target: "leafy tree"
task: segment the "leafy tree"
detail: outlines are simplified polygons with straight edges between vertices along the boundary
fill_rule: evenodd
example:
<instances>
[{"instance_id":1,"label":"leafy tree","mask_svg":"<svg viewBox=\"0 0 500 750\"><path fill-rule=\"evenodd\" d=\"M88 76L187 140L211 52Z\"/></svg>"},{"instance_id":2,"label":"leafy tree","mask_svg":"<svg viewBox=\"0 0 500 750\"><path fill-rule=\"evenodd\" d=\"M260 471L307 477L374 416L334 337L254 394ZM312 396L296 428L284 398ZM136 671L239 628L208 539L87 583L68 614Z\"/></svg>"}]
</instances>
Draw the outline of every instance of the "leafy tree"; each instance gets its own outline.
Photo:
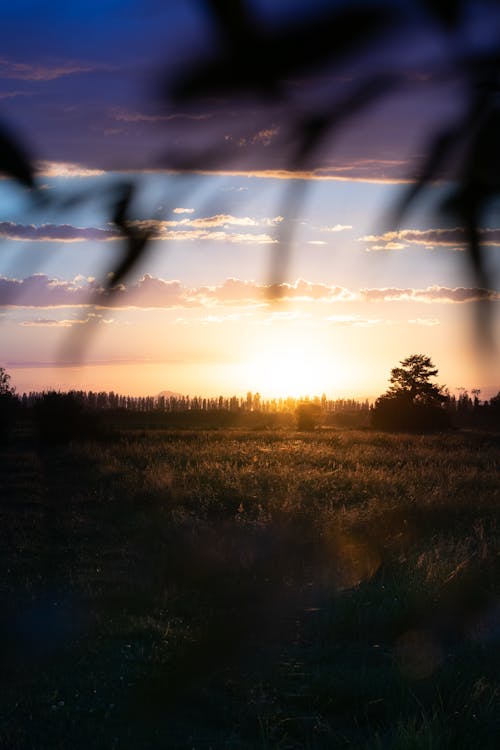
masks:
<instances>
[{"instance_id":1,"label":"leafy tree","mask_svg":"<svg viewBox=\"0 0 500 750\"><path fill-rule=\"evenodd\" d=\"M391 385L387 392L377 399L371 413L372 425L379 429L399 430L438 429L447 427L449 423L449 418L443 406L449 399L442 387L430 382L431 378L437 376L438 370L427 355L414 354L401 361L400 366L392 369L390 380Z\"/></svg>"},{"instance_id":2,"label":"leafy tree","mask_svg":"<svg viewBox=\"0 0 500 750\"><path fill-rule=\"evenodd\" d=\"M10 385L10 376L4 368L0 366L0 438L6 436L14 421L19 402L15 395L15 388Z\"/></svg>"},{"instance_id":3,"label":"leafy tree","mask_svg":"<svg viewBox=\"0 0 500 750\"><path fill-rule=\"evenodd\" d=\"M406 399L413 404L438 405L445 402L447 398L443 391L442 387L430 382L430 378L437 376L438 370L427 355L414 354L401 361L401 367L392 368L390 378L391 386L387 394L392 397Z\"/></svg>"},{"instance_id":4,"label":"leafy tree","mask_svg":"<svg viewBox=\"0 0 500 750\"><path fill-rule=\"evenodd\" d=\"M12 386L10 384L11 377L3 367L0 367L0 396L13 396L15 392L15 388Z\"/></svg>"}]
</instances>

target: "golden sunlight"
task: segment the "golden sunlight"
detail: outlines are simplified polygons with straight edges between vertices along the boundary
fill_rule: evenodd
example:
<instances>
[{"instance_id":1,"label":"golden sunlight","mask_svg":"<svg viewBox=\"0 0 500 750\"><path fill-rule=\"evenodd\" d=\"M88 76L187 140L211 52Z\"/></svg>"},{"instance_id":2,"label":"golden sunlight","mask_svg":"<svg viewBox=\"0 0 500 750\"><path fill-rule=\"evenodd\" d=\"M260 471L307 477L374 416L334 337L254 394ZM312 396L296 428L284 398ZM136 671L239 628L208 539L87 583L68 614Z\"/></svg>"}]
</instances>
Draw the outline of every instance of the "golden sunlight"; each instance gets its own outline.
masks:
<instances>
[{"instance_id":1,"label":"golden sunlight","mask_svg":"<svg viewBox=\"0 0 500 750\"><path fill-rule=\"evenodd\" d=\"M246 367L248 379L253 385L253 390L258 391L266 397L274 398L291 396L295 397L320 395L324 392L332 393L332 389L342 387L348 380L348 374L345 367L326 356L321 347L315 345L314 340L307 341L273 340L261 344Z\"/></svg>"}]
</instances>

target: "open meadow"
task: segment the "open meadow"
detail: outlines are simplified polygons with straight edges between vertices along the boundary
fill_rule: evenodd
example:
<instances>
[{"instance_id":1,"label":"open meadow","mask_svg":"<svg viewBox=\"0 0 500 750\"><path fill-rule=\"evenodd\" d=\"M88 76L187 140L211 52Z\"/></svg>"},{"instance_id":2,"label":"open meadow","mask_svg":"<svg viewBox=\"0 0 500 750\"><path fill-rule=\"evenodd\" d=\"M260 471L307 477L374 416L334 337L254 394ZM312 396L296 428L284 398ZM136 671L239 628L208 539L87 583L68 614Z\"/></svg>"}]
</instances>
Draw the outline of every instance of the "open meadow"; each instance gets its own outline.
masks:
<instances>
[{"instance_id":1,"label":"open meadow","mask_svg":"<svg viewBox=\"0 0 500 750\"><path fill-rule=\"evenodd\" d=\"M12 750L120 748L268 749L339 748L436 750L497 747L500 725L500 611L498 581L499 557L497 517L500 498L500 434L457 430L429 435L326 429L313 432L281 431L119 429L103 438L44 445L26 427L1 446L1 645L4 652L0 716L0 746Z\"/></svg>"}]
</instances>

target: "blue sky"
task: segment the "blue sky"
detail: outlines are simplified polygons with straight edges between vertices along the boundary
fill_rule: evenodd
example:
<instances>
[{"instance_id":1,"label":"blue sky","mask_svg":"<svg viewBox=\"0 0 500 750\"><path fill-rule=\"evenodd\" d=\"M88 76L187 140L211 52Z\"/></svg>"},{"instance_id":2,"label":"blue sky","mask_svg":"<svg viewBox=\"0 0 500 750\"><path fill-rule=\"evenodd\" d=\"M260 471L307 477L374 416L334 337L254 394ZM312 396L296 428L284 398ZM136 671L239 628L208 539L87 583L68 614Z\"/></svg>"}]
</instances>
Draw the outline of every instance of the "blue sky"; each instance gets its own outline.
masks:
<instances>
[{"instance_id":1,"label":"blue sky","mask_svg":"<svg viewBox=\"0 0 500 750\"><path fill-rule=\"evenodd\" d=\"M451 388L481 386L486 396L499 390L497 351L481 355L473 348L475 312L480 297L466 262L464 233L453 218L444 219L437 208L453 186L453 162L396 226L391 212L420 169L431 135L463 117L465 81L448 70L451 45L462 54L492 47L499 19L479 3L453 35L416 15L387 40L324 70L286 79L284 99L226 95L181 102L160 96L194 60L212 53L217 30L203 2L129 2L50 3L20 2L1 10L0 118L27 143L38 170L39 202L6 179L0 182L0 358L20 390L77 387L153 393L166 388L187 393L243 393L248 389L277 394L377 395L385 386L391 366L415 351L430 354L440 369L440 380ZM354 112L300 170L293 158L297 123L354 93L364 77L397 69L398 83ZM150 221L154 239L111 305L101 289L124 247L111 220L116 191L125 180L136 185L129 221ZM487 294L494 338L499 339L500 221L495 203L483 220L482 236L492 283ZM263 27L271 30L333 4L281 0L272 7L259 1L250 5ZM271 278L271 262L288 235L290 260L281 266L279 279ZM279 300L271 302L268 286L279 281ZM290 191L302 185L302 198L294 208ZM80 337L86 346L71 345Z\"/></svg>"}]
</instances>

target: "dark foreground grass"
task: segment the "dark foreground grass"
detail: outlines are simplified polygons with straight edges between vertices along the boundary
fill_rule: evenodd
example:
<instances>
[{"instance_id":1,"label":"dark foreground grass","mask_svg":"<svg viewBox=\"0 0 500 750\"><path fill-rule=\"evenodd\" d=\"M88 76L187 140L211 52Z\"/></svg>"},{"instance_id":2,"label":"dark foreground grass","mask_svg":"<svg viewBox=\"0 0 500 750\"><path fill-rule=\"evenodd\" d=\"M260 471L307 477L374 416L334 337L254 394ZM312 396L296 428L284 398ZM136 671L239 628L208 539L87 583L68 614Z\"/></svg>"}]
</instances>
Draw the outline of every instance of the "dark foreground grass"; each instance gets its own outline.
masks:
<instances>
[{"instance_id":1,"label":"dark foreground grass","mask_svg":"<svg viewBox=\"0 0 500 750\"><path fill-rule=\"evenodd\" d=\"M280 433L125 431L102 442L78 442L44 449L26 432L1 448L1 567L2 605L0 634L3 657L0 716L0 746L14 750L79 748L235 748L346 748L406 750L496 748L499 734L500 615L497 512L500 498L500 436L464 432L427 436L358 432Z\"/></svg>"}]
</instances>

